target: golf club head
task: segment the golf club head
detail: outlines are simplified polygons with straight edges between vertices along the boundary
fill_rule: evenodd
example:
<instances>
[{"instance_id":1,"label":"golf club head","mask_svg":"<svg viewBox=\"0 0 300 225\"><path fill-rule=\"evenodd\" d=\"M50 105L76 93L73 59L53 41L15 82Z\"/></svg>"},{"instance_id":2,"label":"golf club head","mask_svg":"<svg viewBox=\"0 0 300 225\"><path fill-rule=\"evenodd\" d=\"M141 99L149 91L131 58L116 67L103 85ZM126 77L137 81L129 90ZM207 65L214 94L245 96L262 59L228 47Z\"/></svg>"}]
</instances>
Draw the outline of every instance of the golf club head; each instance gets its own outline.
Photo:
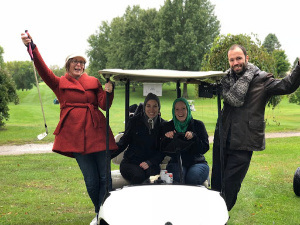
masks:
<instances>
[{"instance_id":1,"label":"golf club head","mask_svg":"<svg viewBox=\"0 0 300 225\"><path fill-rule=\"evenodd\" d=\"M45 133L40 134L37 136L38 140L42 140L43 139L48 135L47 132L43 132Z\"/></svg>"}]
</instances>

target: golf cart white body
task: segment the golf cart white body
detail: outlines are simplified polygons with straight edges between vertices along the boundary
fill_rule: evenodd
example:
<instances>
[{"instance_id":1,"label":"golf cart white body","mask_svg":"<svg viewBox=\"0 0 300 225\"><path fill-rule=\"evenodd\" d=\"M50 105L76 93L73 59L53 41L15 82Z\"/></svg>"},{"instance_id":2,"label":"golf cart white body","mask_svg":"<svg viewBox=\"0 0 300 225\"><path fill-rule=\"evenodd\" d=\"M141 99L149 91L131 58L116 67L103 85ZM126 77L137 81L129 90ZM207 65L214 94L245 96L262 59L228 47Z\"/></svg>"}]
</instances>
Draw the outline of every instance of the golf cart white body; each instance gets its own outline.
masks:
<instances>
[{"instance_id":1,"label":"golf cart white body","mask_svg":"<svg viewBox=\"0 0 300 225\"><path fill-rule=\"evenodd\" d=\"M150 185L126 186L121 189L111 191L109 196L100 208L99 218L103 219L110 225L117 225L124 224L137 225L141 224L146 225L197 225L201 224L205 225L214 224L226 224L228 217L226 205L219 192L212 191L203 186L196 186L168 184L162 184L158 185L154 184Z\"/></svg>"},{"instance_id":2,"label":"golf cart white body","mask_svg":"<svg viewBox=\"0 0 300 225\"><path fill-rule=\"evenodd\" d=\"M216 225L223 225L227 223L229 217L226 205L224 200L220 193L209 189L207 183L202 186L198 186L179 184L153 183L153 176L151 184L131 185L122 177L119 171L112 171L113 190L107 194L100 208L98 219L98 224L103 225L119 225L123 224L128 225L191 225L195 224ZM126 81L128 85L126 89L128 93L125 93L125 104L129 105L129 85L128 81L147 82L177 82L177 89L181 81L185 82L189 81L198 82L208 78L217 81L225 74L219 71L197 72L166 70L127 70L113 69L98 71L105 77L112 77L116 80L121 81ZM114 161L117 165L124 156L119 155ZM117 134L116 141L121 137ZM125 112L125 118L129 113ZM124 107L128 110L128 105ZM177 97L179 95L177 90Z\"/></svg>"}]
</instances>

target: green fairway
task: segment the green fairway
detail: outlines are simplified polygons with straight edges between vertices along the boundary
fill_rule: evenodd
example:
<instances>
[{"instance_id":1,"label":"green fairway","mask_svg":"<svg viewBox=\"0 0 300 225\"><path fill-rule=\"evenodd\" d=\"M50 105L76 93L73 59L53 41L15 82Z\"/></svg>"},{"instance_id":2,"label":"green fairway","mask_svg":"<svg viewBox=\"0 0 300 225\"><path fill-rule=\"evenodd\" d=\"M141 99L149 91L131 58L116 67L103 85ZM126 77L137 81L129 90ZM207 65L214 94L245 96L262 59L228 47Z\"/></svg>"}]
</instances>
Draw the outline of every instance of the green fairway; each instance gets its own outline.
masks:
<instances>
[{"instance_id":1,"label":"green fairway","mask_svg":"<svg viewBox=\"0 0 300 225\"><path fill-rule=\"evenodd\" d=\"M59 120L59 105L52 104L55 96L49 88L44 83L40 83L40 87L47 125L49 130L49 135L41 141L37 140L36 136L41 133L45 132L43 117L36 88L28 91L17 91L21 101L19 105L10 104L9 109L10 119L6 122L6 126L0 130L0 145L8 144L43 143L52 142L54 139L53 133ZM300 110L299 105L288 103L286 96L275 110L267 107L266 112L267 125L266 132L272 132L300 131L299 121L300 115ZM188 85L188 89L189 99L194 100L195 109L192 113L193 117L204 122L209 135L213 135L214 130L217 118L217 103L216 99L211 99L195 98L195 85ZM125 101L124 86L117 86L113 104L110 110L110 125L114 134L115 135L124 130L124 121L125 115L124 111L125 105ZM175 84L163 84L163 95L161 98L161 113L163 118L167 120L171 119L171 111L172 103L176 97ZM142 86L137 86L135 92L130 92L130 104L138 104L144 101Z\"/></svg>"}]
</instances>

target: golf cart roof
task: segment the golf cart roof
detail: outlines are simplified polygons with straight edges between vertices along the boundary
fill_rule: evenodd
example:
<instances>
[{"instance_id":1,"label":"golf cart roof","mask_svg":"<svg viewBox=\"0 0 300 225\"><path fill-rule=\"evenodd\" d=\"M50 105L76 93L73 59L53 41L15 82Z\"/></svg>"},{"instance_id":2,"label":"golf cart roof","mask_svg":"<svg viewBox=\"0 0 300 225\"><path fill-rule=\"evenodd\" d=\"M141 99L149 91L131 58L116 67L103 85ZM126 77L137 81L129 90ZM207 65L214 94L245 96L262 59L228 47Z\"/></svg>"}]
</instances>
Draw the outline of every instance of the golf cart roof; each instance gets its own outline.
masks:
<instances>
[{"instance_id":1,"label":"golf cart roof","mask_svg":"<svg viewBox=\"0 0 300 225\"><path fill-rule=\"evenodd\" d=\"M115 69L105 69L98 72L104 76L104 77L109 76L107 77L112 77L117 81L122 81L127 80L141 82L171 82L169 81L178 82L176 81L182 82L186 82L190 80L196 80L198 81L208 79L212 79L216 81L221 79L225 74L225 72L219 71L180 71L176 70L156 69L131 70Z\"/></svg>"}]
</instances>

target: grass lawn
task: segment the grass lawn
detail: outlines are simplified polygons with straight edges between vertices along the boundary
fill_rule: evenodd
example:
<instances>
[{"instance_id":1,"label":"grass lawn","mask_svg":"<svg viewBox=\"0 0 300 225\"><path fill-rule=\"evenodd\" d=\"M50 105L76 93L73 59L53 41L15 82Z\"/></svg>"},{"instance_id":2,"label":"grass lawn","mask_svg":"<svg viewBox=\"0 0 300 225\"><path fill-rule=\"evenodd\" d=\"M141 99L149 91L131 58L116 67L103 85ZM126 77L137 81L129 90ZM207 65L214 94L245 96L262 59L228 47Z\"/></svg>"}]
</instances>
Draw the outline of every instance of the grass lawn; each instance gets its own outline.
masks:
<instances>
[{"instance_id":1,"label":"grass lawn","mask_svg":"<svg viewBox=\"0 0 300 225\"><path fill-rule=\"evenodd\" d=\"M47 154L8 156L0 156L0 190L1 194L0 207L0 224L28 224L32 225L39 224L89 224L94 216L93 207L86 191L82 175L75 160L53 153ZM266 150L261 152L255 152L247 175L243 183L236 205L230 213L231 218L228 225L262 225L277 224L300 225L300 198L294 195L292 184L293 176L296 170L300 165L300 152L299 148L300 137L290 137L292 138L267 139ZM59 105L53 105L54 95L44 83L40 86L49 134L43 141L37 141L36 136L45 131L42 114L36 88L29 91L19 91L20 105L9 104L10 119L6 122L6 126L0 130L0 152L3 144L43 143L52 142L54 138L52 134L59 120ZM270 108L266 108L267 132L277 132L300 131L299 121L300 115L299 105L289 104L285 97L278 107L273 112ZM216 99L200 99L195 97L193 84L188 86L189 99L195 100L196 111L192 113L194 118L201 120L205 123L209 135L213 135L217 117ZM124 130L124 87L118 87L115 91L115 98L110 113L110 125L115 135L119 132ZM162 117L167 120L171 118L171 106L176 95L175 86L165 84L163 88L163 98L161 98L162 111ZM142 87L137 87L136 92L132 92L130 104L143 102ZM210 167L212 151L211 150L205 155Z\"/></svg>"},{"instance_id":2,"label":"grass lawn","mask_svg":"<svg viewBox=\"0 0 300 225\"><path fill-rule=\"evenodd\" d=\"M38 224L88 224L94 216L93 206L86 191L84 181L76 160L52 153L40 154L33 155L29 154L18 156L4 156L0 157L1 165L0 176L1 190L0 213L0 225L13 224L29 224L33 225Z\"/></svg>"},{"instance_id":3,"label":"grass lawn","mask_svg":"<svg viewBox=\"0 0 300 225\"><path fill-rule=\"evenodd\" d=\"M75 160L53 153L45 154L10 156L0 156L1 167L0 174L1 191L0 212L0 224L26 224L30 225L41 224L79 224L89 224L94 215L93 206L86 191L84 182L80 171ZM292 137L283 139L271 139L267 140L267 150L260 152L255 152L251 164L249 171L243 183L236 205L230 213L231 218L228 225L262 225L277 224L300 225L300 198L295 195L293 191L293 176L296 170L300 165L299 148L300 137ZM210 166L211 160L212 150L205 154Z\"/></svg>"},{"instance_id":4,"label":"grass lawn","mask_svg":"<svg viewBox=\"0 0 300 225\"><path fill-rule=\"evenodd\" d=\"M300 146L299 148L300 137L290 137L292 138L276 139L268 139L266 143L266 150L261 152L254 152L249 171L242 185L241 191L238 197L237 203L230 213L231 219L228 224L232 225L249 224L261 224L259 225L279 224L300 225L300 198L295 195L293 191L293 177L296 170L300 165Z\"/></svg>"}]
</instances>

